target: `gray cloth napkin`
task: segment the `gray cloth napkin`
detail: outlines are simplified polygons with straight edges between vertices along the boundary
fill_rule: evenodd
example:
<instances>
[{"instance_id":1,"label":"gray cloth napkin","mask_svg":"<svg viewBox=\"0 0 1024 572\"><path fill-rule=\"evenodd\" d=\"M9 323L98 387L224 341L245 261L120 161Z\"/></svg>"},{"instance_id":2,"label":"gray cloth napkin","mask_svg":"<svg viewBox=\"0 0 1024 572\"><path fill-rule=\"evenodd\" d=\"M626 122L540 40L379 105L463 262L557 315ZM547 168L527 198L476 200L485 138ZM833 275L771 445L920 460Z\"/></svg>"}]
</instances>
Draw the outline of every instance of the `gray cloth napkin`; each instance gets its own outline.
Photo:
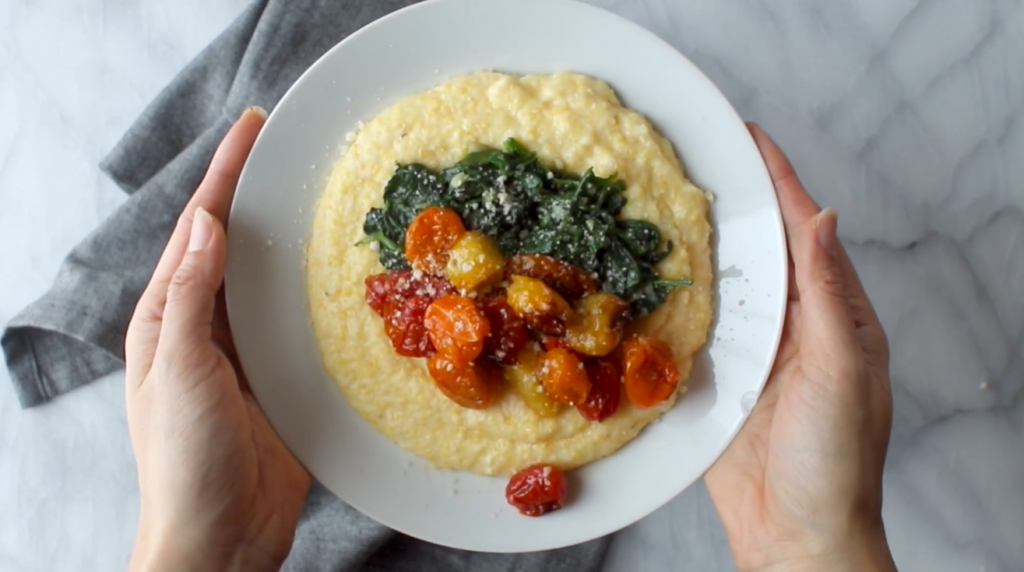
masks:
<instances>
[{"instance_id":1,"label":"gray cloth napkin","mask_svg":"<svg viewBox=\"0 0 1024 572\"><path fill-rule=\"evenodd\" d=\"M299 75L334 44L364 25L415 0L262 0L254 2L235 22L178 75L139 118L101 166L130 196L127 202L67 256L50 291L14 318L0 339L18 396L24 407L35 406L123 367L126 325L180 213L199 182L218 143L245 106L261 105L270 110ZM549 552L514 555L475 553L438 547L399 534L367 518L316 485L310 494L285 571L465 571L504 572L536 570L598 571L607 548L607 539Z\"/></svg>"}]
</instances>

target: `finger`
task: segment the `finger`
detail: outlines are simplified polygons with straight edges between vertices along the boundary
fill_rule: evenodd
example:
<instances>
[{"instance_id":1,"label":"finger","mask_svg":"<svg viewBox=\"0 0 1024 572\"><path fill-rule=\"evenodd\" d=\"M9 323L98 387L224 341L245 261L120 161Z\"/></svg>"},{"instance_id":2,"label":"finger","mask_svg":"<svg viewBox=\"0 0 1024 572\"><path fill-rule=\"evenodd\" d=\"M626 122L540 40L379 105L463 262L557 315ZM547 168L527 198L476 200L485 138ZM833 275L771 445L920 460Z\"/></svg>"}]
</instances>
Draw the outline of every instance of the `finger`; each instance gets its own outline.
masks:
<instances>
[{"instance_id":1,"label":"finger","mask_svg":"<svg viewBox=\"0 0 1024 572\"><path fill-rule=\"evenodd\" d=\"M820 207L806 191L799 179L790 161L769 135L755 123L751 122L746 124L763 157L776 190L791 252L795 250L798 231L813 217L821 211ZM849 295L851 307L858 326L876 327L880 329L880 325L857 274L844 248L839 244L837 250ZM790 287L790 300L799 299L799 292Z\"/></svg>"},{"instance_id":2,"label":"finger","mask_svg":"<svg viewBox=\"0 0 1024 572\"><path fill-rule=\"evenodd\" d=\"M183 211L160 260L146 289L141 296L132 319L126 341L126 354L130 370L148 371L157 345L168 285L173 274L180 264L186 248L186 244L196 209L202 208L221 221L226 221L239 175L246 159L265 120L266 112L260 108L248 108L224 138L212 160L206 176ZM133 380L139 376L128 375Z\"/></svg>"},{"instance_id":3,"label":"finger","mask_svg":"<svg viewBox=\"0 0 1024 572\"><path fill-rule=\"evenodd\" d=\"M235 347L227 313L226 300L223 286L217 293L212 330L212 336L213 340L222 350L227 358L234 363L237 359L237 351Z\"/></svg>"},{"instance_id":4,"label":"finger","mask_svg":"<svg viewBox=\"0 0 1024 572\"><path fill-rule=\"evenodd\" d=\"M151 283L152 291L158 298L166 293L166 286L180 262L184 252L194 213L197 208L202 208L226 225L238 178L266 117L266 112L259 108L254 107L246 110L227 134L216 151L204 178L183 211L162 258L154 272Z\"/></svg>"},{"instance_id":5,"label":"finger","mask_svg":"<svg viewBox=\"0 0 1024 572\"><path fill-rule=\"evenodd\" d=\"M807 350L812 364L829 371L836 366L849 365L850 356L858 346L854 331L854 323L847 297L847 287L838 252L840 246L836 234L837 212L829 207L811 219L800 229L797 247L794 251L794 263L797 283L801 299L801 337L809 341L801 346L801 355Z\"/></svg>"},{"instance_id":6,"label":"finger","mask_svg":"<svg viewBox=\"0 0 1024 572\"><path fill-rule=\"evenodd\" d=\"M231 364L236 374L242 392L251 393L247 379L241 366L233 339L227 314L225 295L223 286L217 293L212 326L212 339Z\"/></svg>"},{"instance_id":7,"label":"finger","mask_svg":"<svg viewBox=\"0 0 1024 572\"><path fill-rule=\"evenodd\" d=\"M820 208L805 190L788 158L767 133L756 124L751 122L747 126L764 160L776 191L791 250L793 248L798 230L821 210Z\"/></svg>"},{"instance_id":8,"label":"finger","mask_svg":"<svg viewBox=\"0 0 1024 572\"><path fill-rule=\"evenodd\" d=\"M796 285L795 270L792 256L787 256L787 268L788 282L787 301L792 302L799 301L800 297L799 294L799 290Z\"/></svg>"},{"instance_id":9,"label":"finger","mask_svg":"<svg viewBox=\"0 0 1024 572\"><path fill-rule=\"evenodd\" d=\"M840 245L837 254L847 285L851 307L853 311L853 316L858 328L866 326L880 326L880 322L868 297L857 272L846 250Z\"/></svg>"},{"instance_id":10,"label":"finger","mask_svg":"<svg viewBox=\"0 0 1024 572\"><path fill-rule=\"evenodd\" d=\"M859 341L867 359L878 368L887 370L889 352L887 338L878 316L845 249L840 249L838 253L846 282L848 295L848 301Z\"/></svg>"},{"instance_id":11,"label":"finger","mask_svg":"<svg viewBox=\"0 0 1024 572\"><path fill-rule=\"evenodd\" d=\"M804 189L787 157L771 138L756 123L748 122L747 126L764 160L777 194L790 252L794 250L799 229L820 210ZM795 301L800 299L799 291L797 287L793 270L792 256L789 257L789 279L788 300Z\"/></svg>"},{"instance_id":12,"label":"finger","mask_svg":"<svg viewBox=\"0 0 1024 572\"><path fill-rule=\"evenodd\" d=\"M196 211L186 250L181 263L172 276L168 288L158 347L158 352L175 360L187 359L203 347L212 343L212 326L217 293L222 283L226 257L226 238L222 223L200 207Z\"/></svg>"}]
</instances>

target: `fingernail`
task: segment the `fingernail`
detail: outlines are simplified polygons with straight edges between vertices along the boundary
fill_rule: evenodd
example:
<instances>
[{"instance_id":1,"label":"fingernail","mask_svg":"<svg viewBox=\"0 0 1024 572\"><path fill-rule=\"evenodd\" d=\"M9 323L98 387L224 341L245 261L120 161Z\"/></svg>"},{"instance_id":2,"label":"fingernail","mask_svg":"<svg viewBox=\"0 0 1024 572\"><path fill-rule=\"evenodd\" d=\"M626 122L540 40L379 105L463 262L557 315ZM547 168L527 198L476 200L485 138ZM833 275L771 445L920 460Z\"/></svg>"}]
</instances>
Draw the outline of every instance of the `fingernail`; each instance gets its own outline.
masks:
<instances>
[{"instance_id":1,"label":"fingernail","mask_svg":"<svg viewBox=\"0 0 1024 572\"><path fill-rule=\"evenodd\" d=\"M212 216L206 211L200 207L196 209L193 219L187 252L194 252L202 250L207 247L212 237Z\"/></svg>"},{"instance_id":2,"label":"fingernail","mask_svg":"<svg viewBox=\"0 0 1024 572\"><path fill-rule=\"evenodd\" d=\"M837 232L838 216L836 209L829 207L822 210L816 217L815 228L816 238L819 244L828 255L834 257L836 253L838 244Z\"/></svg>"},{"instance_id":3,"label":"fingernail","mask_svg":"<svg viewBox=\"0 0 1024 572\"><path fill-rule=\"evenodd\" d=\"M250 106L243 112L243 116L250 113L254 114L258 116L263 119L266 119L268 115L267 111L263 108L259 106Z\"/></svg>"}]
</instances>

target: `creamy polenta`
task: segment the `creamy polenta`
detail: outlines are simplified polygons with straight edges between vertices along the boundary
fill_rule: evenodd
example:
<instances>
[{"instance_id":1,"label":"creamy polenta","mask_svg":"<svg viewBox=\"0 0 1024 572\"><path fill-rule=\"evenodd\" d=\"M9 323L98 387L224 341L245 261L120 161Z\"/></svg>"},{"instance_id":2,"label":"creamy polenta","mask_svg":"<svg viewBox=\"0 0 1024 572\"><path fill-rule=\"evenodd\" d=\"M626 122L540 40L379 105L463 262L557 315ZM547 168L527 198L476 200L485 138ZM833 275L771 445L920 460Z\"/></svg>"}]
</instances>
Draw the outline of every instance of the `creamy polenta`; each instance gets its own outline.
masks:
<instances>
[{"instance_id":1,"label":"creamy polenta","mask_svg":"<svg viewBox=\"0 0 1024 572\"><path fill-rule=\"evenodd\" d=\"M537 462L570 469L614 453L674 403L675 397L651 409L637 409L625 399L614 415L602 423L586 421L572 406L553 417L543 418L530 411L515 393L507 390L497 405L484 410L462 408L439 392L421 360L395 355L380 320L365 302L365 277L382 272L376 251L356 244L363 237L362 224L367 210L380 204L384 187L398 164L421 163L435 170L456 163L468 152L484 147L498 147L511 136L539 155L541 162L578 174L592 167L599 177L615 173L628 184L622 216L650 221L660 228L664 238L676 244L672 254L658 266L662 277L691 277L693 285L673 291L666 304L630 328L667 341L673 352L684 384L689 374L694 353L704 344L712 313L710 233L705 194L686 178L672 148L643 116L622 106L606 83L577 74L518 76L481 72L458 78L400 101L363 126L336 166L318 206L308 250L307 280L313 323L326 368L350 404L373 425L400 446L442 468L461 469L489 475L508 474Z\"/></svg>"}]
</instances>

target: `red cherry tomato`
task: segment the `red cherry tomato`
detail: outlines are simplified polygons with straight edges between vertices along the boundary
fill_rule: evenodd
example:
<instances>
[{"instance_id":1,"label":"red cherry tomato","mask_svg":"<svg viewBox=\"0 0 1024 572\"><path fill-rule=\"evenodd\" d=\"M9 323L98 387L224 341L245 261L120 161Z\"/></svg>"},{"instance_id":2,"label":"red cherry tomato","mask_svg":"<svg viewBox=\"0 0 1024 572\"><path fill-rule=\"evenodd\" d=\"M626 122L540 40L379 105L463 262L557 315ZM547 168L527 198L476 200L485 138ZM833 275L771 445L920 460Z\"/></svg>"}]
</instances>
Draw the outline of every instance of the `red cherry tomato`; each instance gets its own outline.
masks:
<instances>
[{"instance_id":1,"label":"red cherry tomato","mask_svg":"<svg viewBox=\"0 0 1024 572\"><path fill-rule=\"evenodd\" d=\"M414 296L426 297L432 301L445 295L455 293L455 289L446 278L407 270L380 274L367 277L365 281L366 289L366 300L368 304L375 312L384 317L383 311L388 301L405 299Z\"/></svg>"},{"instance_id":2,"label":"red cherry tomato","mask_svg":"<svg viewBox=\"0 0 1024 572\"><path fill-rule=\"evenodd\" d=\"M577 405L577 409L582 416L591 421L601 422L610 417L617 411L621 398L621 388L622 376L620 368L616 360L608 357L604 357L587 361L585 367L592 385L585 401Z\"/></svg>"},{"instance_id":3,"label":"red cherry tomato","mask_svg":"<svg viewBox=\"0 0 1024 572\"><path fill-rule=\"evenodd\" d=\"M402 300L392 300L386 303L383 310L385 331L395 351L400 355L408 357L426 357L434 353L434 347L430 339L424 323L424 316L432 301L427 297L413 296Z\"/></svg>"},{"instance_id":4,"label":"red cherry tomato","mask_svg":"<svg viewBox=\"0 0 1024 572\"><path fill-rule=\"evenodd\" d=\"M508 503L518 509L523 515L535 517L560 509L564 505L567 494L567 485L564 473L559 469L550 465L543 465L539 464L525 468L512 476L506 488L506 499Z\"/></svg>"},{"instance_id":5,"label":"red cherry tomato","mask_svg":"<svg viewBox=\"0 0 1024 572\"><path fill-rule=\"evenodd\" d=\"M515 313L507 302L504 292L489 297L481 303L481 307L490 324L490 333L485 342L483 355L503 365L515 365L518 361L518 355L528 341L528 334L525 321Z\"/></svg>"}]
</instances>

